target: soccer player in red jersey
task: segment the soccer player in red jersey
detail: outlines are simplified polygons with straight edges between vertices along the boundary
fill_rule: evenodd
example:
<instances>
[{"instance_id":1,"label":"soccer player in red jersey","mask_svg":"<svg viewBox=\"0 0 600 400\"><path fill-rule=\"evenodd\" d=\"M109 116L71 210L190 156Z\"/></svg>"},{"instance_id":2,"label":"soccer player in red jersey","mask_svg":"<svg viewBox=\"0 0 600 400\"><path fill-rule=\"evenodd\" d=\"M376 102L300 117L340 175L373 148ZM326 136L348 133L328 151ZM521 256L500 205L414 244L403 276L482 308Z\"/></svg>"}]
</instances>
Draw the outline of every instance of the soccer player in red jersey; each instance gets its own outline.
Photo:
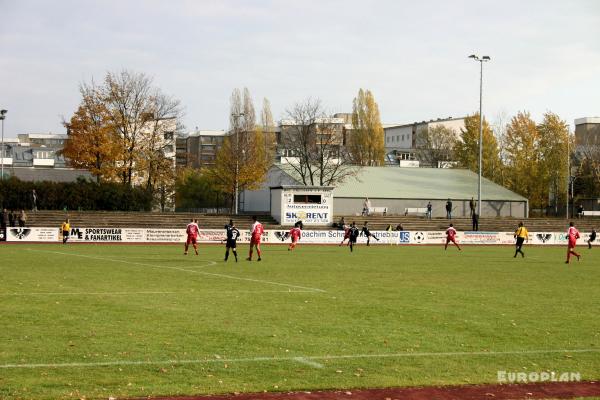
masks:
<instances>
[{"instance_id":1,"label":"soccer player in red jersey","mask_svg":"<svg viewBox=\"0 0 600 400\"><path fill-rule=\"evenodd\" d=\"M567 234L568 244L567 259L565 263L569 264L571 255L576 256L578 261L580 260L580 254L574 251L577 239L580 238L580 234L578 230L574 226L573 222L570 222L569 227Z\"/></svg>"},{"instance_id":2,"label":"soccer player in red jersey","mask_svg":"<svg viewBox=\"0 0 600 400\"><path fill-rule=\"evenodd\" d=\"M197 218L195 221L193 218L186 228L187 238L185 245L184 255L188 255L188 249L191 243L193 247L196 255L198 255L197 244L197 237L199 232L199 228L197 222Z\"/></svg>"},{"instance_id":3,"label":"soccer player in red jersey","mask_svg":"<svg viewBox=\"0 0 600 400\"><path fill-rule=\"evenodd\" d=\"M457 233L456 229L454 228L452 223L450 223L448 228L446 231L446 236L445 250L446 250L449 243L452 242L460 251L461 249L457 242L456 241L455 237Z\"/></svg>"},{"instance_id":4,"label":"soccer player in red jersey","mask_svg":"<svg viewBox=\"0 0 600 400\"><path fill-rule=\"evenodd\" d=\"M295 224L295 225L289 232L292 242L288 248L288 252L294 249L298 241L301 237L301 229L298 223Z\"/></svg>"},{"instance_id":5,"label":"soccer player in red jersey","mask_svg":"<svg viewBox=\"0 0 600 400\"><path fill-rule=\"evenodd\" d=\"M350 226L344 224L343 228L344 230L344 236L342 242L338 245L341 246L343 245L345 241L350 239Z\"/></svg>"},{"instance_id":6,"label":"soccer player in red jersey","mask_svg":"<svg viewBox=\"0 0 600 400\"><path fill-rule=\"evenodd\" d=\"M261 237L264 231L263 225L257 221L257 216L252 216L253 224L251 230L251 236L249 254L247 261L252 261L253 252L253 248L256 247L258 257L257 261L261 261L261 251L260 247Z\"/></svg>"}]
</instances>

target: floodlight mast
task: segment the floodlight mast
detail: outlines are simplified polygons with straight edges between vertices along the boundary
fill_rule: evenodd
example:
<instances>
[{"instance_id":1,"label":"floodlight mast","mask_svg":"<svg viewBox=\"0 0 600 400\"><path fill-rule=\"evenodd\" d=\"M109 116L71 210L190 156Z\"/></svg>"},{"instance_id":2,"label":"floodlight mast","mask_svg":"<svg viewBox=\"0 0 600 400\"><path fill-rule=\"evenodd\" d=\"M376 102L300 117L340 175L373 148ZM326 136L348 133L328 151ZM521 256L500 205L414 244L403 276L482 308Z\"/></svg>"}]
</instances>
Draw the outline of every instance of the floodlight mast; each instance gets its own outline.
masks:
<instances>
[{"instance_id":1,"label":"floodlight mast","mask_svg":"<svg viewBox=\"0 0 600 400\"><path fill-rule=\"evenodd\" d=\"M479 155L478 188L478 196L477 213L479 218L481 215L482 187L482 159L483 137L483 124L482 101L483 79L483 63L491 60L490 56L482 56L481 58L477 55L473 54L467 57L480 63L480 106L479 115L480 119L479 124Z\"/></svg>"}]
</instances>

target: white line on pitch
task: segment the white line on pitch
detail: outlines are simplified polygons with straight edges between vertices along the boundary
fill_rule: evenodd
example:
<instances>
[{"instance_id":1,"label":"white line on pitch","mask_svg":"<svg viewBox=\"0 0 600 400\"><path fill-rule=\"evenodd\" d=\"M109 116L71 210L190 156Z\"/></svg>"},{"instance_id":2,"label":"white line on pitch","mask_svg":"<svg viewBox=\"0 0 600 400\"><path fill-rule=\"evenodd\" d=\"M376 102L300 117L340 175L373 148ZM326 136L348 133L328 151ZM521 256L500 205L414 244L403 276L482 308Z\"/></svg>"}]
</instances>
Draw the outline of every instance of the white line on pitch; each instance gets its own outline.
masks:
<instances>
[{"instance_id":1,"label":"white line on pitch","mask_svg":"<svg viewBox=\"0 0 600 400\"><path fill-rule=\"evenodd\" d=\"M218 277L236 280L246 281L286 287L306 290L312 292L326 292L322 289L302 286L264 280L251 278L247 278L224 274L201 271L171 266L158 265L138 262L132 262L124 260L115 259L93 256L80 254L52 251L29 249L26 250L37 252L51 253L55 254L87 258L121 263L133 265L144 266L163 269L169 269L198 274ZM216 264L213 260L208 262Z\"/></svg>"},{"instance_id":2,"label":"white line on pitch","mask_svg":"<svg viewBox=\"0 0 600 400\"><path fill-rule=\"evenodd\" d=\"M47 296L70 295L75 296L79 295L86 296L108 296L137 295L170 294L181 293L183 292L167 291L133 291L129 292L42 292L20 293L17 292L13 293L0 293L0 296Z\"/></svg>"},{"instance_id":3,"label":"white line on pitch","mask_svg":"<svg viewBox=\"0 0 600 400\"><path fill-rule=\"evenodd\" d=\"M298 362L311 361L319 364L317 360L359 359L380 358L403 358L426 357L457 357L480 356L528 355L551 354L588 353L599 353L600 349L561 349L557 350L549 349L547 350L490 351L462 352L434 352L412 353L368 354L344 355L303 356L289 357L263 357L220 359L194 359L151 361L149 360L126 360L116 361L94 362L50 363L8 364L0 364L0 369L14 369L21 368L25 369L46 368L100 367L107 366L165 365L167 364L176 365L193 364L216 363L237 363L266 362Z\"/></svg>"},{"instance_id":4,"label":"white line on pitch","mask_svg":"<svg viewBox=\"0 0 600 400\"><path fill-rule=\"evenodd\" d=\"M140 295L161 295L176 294L183 295L206 294L225 294L227 295L261 293L315 293L311 290L251 290L212 290L183 291L158 291L106 292L41 292L21 293L17 292L11 293L0 293L0 297L17 297L40 296L117 296Z\"/></svg>"},{"instance_id":5,"label":"white line on pitch","mask_svg":"<svg viewBox=\"0 0 600 400\"><path fill-rule=\"evenodd\" d=\"M319 368L319 369L323 368L323 365L315 361L302 357L294 357L294 361L298 362L299 363L307 365L315 368Z\"/></svg>"}]
</instances>

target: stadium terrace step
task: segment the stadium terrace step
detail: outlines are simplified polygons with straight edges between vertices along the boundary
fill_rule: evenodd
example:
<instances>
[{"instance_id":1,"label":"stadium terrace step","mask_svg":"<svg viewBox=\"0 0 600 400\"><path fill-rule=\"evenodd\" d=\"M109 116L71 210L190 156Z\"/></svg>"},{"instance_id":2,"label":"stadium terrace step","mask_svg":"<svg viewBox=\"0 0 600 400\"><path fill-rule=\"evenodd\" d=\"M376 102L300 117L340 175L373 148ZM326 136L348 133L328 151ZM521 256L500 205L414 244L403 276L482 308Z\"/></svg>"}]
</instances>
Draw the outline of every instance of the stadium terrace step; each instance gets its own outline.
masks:
<instances>
[{"instance_id":1,"label":"stadium terrace step","mask_svg":"<svg viewBox=\"0 0 600 400\"><path fill-rule=\"evenodd\" d=\"M197 218L201 229L220 229L232 218L238 227L245 228L252 224L251 215L218 215L210 214L143 212L73 211L39 211L28 213L28 226L43 227L58 227L68 215L73 226L98 227L163 228L180 228L185 226L191 218ZM369 221L370 229L375 230L385 230L390 224L394 228L400 223L405 230L444 230L451 221L459 231L471 231L472 225L470 218L458 218L450 220L443 218L434 218L430 220L420 216L380 215L368 216L344 215L344 219L348 223L355 221L358 226L362 226L365 221ZM551 218L532 218L523 220L529 231L565 231L568 223L565 219ZM479 222L479 228L483 231L514 231L520 219L510 218L482 218ZM596 228L600 225L600 221L590 218L573 219L578 228L583 231L589 231L592 227ZM270 215L260 215L259 219L264 225L266 229L289 229L289 227L281 227ZM310 226L314 230L324 230L335 229L330 225ZM343 215L337 215L333 219L337 223Z\"/></svg>"},{"instance_id":2,"label":"stadium terrace step","mask_svg":"<svg viewBox=\"0 0 600 400\"><path fill-rule=\"evenodd\" d=\"M141 212L110 212L88 211L40 211L28 213L28 226L39 227L59 227L66 217L70 218L71 226L99 227L144 228L184 228L192 218L196 218L201 228L208 229L221 229L232 218L240 228L250 227L252 223L251 215L212 215L188 213L163 213ZM270 216L260 215L259 219L267 229L277 228L277 222Z\"/></svg>"},{"instance_id":3,"label":"stadium terrace step","mask_svg":"<svg viewBox=\"0 0 600 400\"><path fill-rule=\"evenodd\" d=\"M472 222L470 218L457 218L450 220L443 218L439 218L427 219L422 217L391 215L387 216L374 216L336 215L333 220L337 223L343 216L346 223L355 222L360 228L367 220L371 230L384 230L391 224L393 229L399 224L403 225L404 230L419 230L426 231L446 229L449 223L453 223L454 227L460 231L470 231L472 228ZM563 218L531 218L522 220L529 231L562 231L567 229L568 221ZM480 218L479 223L479 231L505 231L509 232L515 230L520 219L512 218ZM593 228L597 228L600 224L598 220L582 218L580 219L575 218L573 221L578 228L583 231L589 231Z\"/></svg>"}]
</instances>

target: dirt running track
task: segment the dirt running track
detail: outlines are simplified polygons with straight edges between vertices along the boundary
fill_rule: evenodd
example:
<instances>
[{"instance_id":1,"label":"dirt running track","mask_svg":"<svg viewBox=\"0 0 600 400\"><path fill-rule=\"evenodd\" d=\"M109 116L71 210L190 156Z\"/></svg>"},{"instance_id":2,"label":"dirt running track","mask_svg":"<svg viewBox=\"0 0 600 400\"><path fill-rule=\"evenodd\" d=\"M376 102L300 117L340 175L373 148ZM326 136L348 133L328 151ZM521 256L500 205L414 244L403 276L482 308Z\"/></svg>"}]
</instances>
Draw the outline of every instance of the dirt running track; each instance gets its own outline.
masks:
<instances>
[{"instance_id":1,"label":"dirt running track","mask_svg":"<svg viewBox=\"0 0 600 400\"><path fill-rule=\"evenodd\" d=\"M589 381L591 382L562 382L512 385L477 385L434 387L397 388L344 390L345 391L311 391L280 393L252 393L210 396L155 397L151 400L452 400L470 400L489 399L497 400L520 399L569 399L579 397L600 397L600 382Z\"/></svg>"}]
</instances>

